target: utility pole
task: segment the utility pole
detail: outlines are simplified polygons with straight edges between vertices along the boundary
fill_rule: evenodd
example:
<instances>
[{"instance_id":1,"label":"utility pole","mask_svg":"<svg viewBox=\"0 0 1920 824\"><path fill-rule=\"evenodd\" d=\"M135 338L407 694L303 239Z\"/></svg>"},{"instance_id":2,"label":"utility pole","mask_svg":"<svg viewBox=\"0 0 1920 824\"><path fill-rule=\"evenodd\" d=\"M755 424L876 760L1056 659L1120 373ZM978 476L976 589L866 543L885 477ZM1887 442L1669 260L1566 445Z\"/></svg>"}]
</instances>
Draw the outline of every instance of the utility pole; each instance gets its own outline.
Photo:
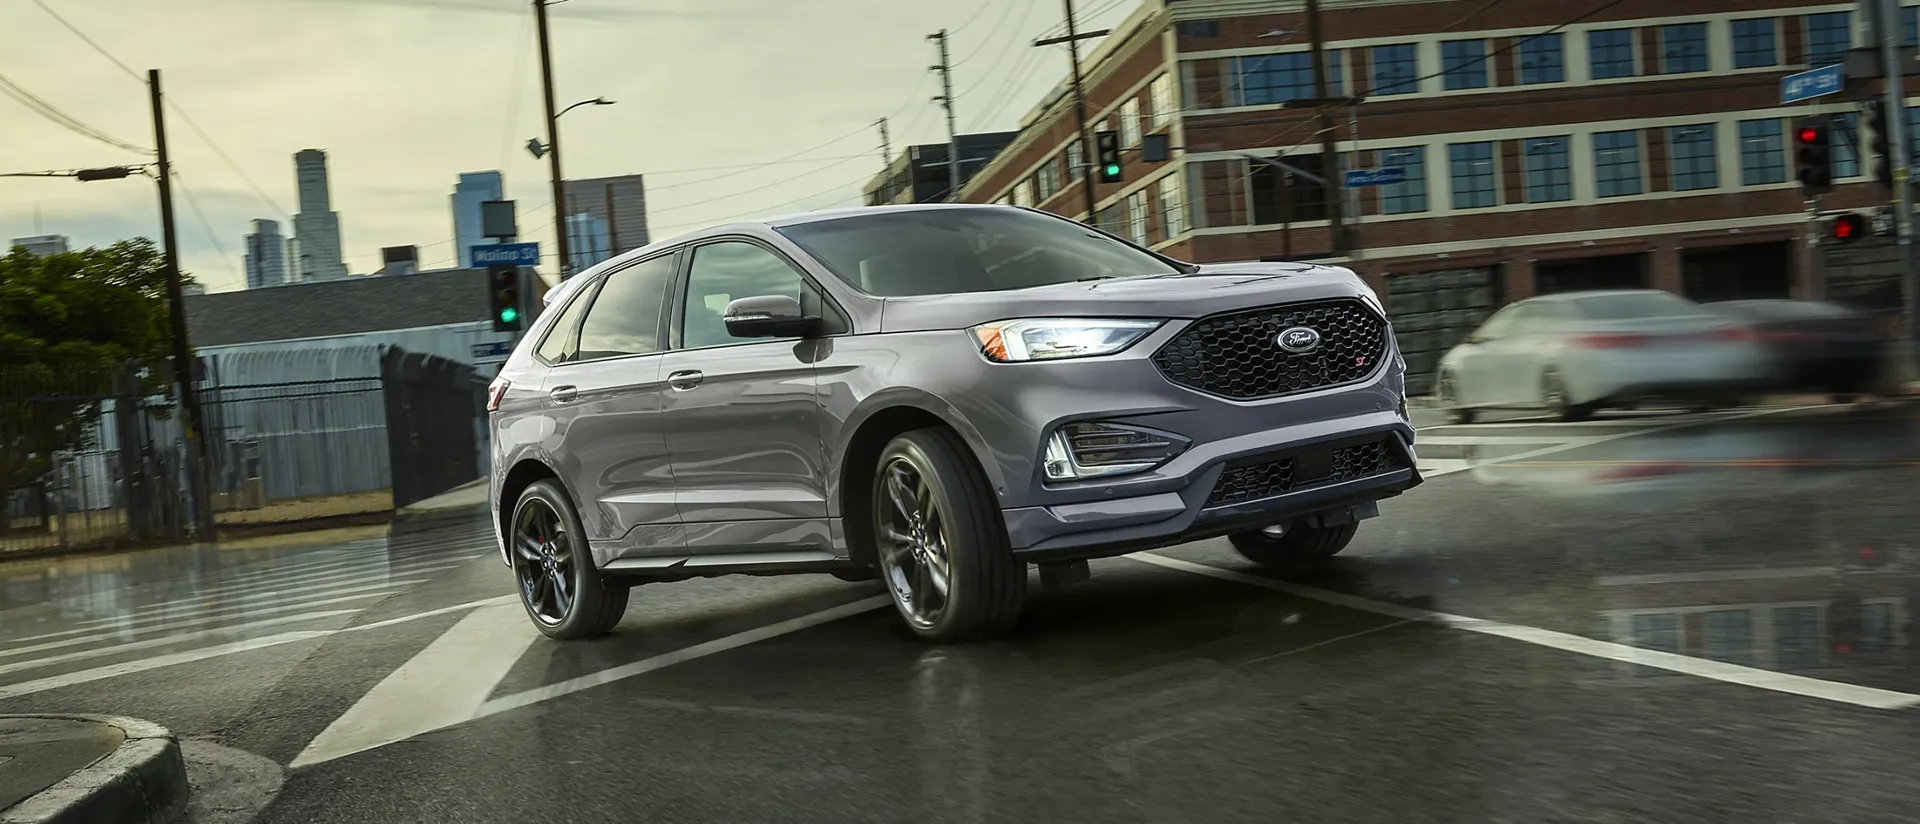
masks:
<instances>
[{"instance_id":1,"label":"utility pole","mask_svg":"<svg viewBox=\"0 0 1920 824\"><path fill-rule=\"evenodd\" d=\"M1887 136L1894 191L1895 223L1898 239L1898 260L1902 277L1903 313L1902 340L1906 351L1902 353L1908 376L1920 372L1920 307L1920 278L1916 277L1913 237L1914 233L1913 218L1914 202L1910 178L1913 159L1909 143L1903 80L1904 68L1900 59L1899 4L1896 0L1878 0L1876 33L1885 75L1885 95Z\"/></svg>"},{"instance_id":2,"label":"utility pole","mask_svg":"<svg viewBox=\"0 0 1920 824\"><path fill-rule=\"evenodd\" d=\"M1077 29L1077 21L1073 0L1063 0L1065 13L1066 37L1071 64L1078 139L1081 147L1082 164L1081 171L1087 225L1093 225L1097 222L1096 215L1095 177L1092 171L1093 151L1088 134L1087 109L1083 85L1083 78L1077 45L1082 36Z\"/></svg>"},{"instance_id":3,"label":"utility pole","mask_svg":"<svg viewBox=\"0 0 1920 824\"><path fill-rule=\"evenodd\" d=\"M941 75L942 93L933 100L944 108L949 138L948 158L949 178L948 201L956 201L960 198L961 182L960 157L951 80L951 65L947 31L943 29L937 33L926 36L928 40L937 42L939 50L939 64L930 68Z\"/></svg>"},{"instance_id":4,"label":"utility pole","mask_svg":"<svg viewBox=\"0 0 1920 824\"><path fill-rule=\"evenodd\" d=\"M887 118L882 118L875 122L879 130L883 153L883 164L890 167L891 163L891 145L888 120Z\"/></svg>"},{"instance_id":5,"label":"utility pole","mask_svg":"<svg viewBox=\"0 0 1920 824\"><path fill-rule=\"evenodd\" d=\"M1306 12L1315 94L1319 101L1317 108L1322 141L1321 160L1321 173L1324 178L1326 206L1330 222L1331 250L1335 255L1345 254L1348 247L1343 218L1343 194L1339 191L1340 171L1338 162L1337 141L1332 114L1328 104L1329 90L1324 34L1321 21L1319 0L1306 0Z\"/></svg>"},{"instance_id":6,"label":"utility pole","mask_svg":"<svg viewBox=\"0 0 1920 824\"><path fill-rule=\"evenodd\" d=\"M568 240L567 211L561 156L560 138L558 129L546 7L548 0L533 0L537 22L538 42L543 82L545 116L549 129L548 147L553 205L555 211L556 251L558 256L560 278L564 281L572 275L571 260Z\"/></svg>"},{"instance_id":7,"label":"utility pole","mask_svg":"<svg viewBox=\"0 0 1920 824\"><path fill-rule=\"evenodd\" d=\"M188 455L188 481L195 533L202 540L213 540L215 527L207 466L206 435L194 371L195 364L188 337L171 186L171 166L166 134L160 70L150 69L148 76L152 114L156 138L158 180L162 226L163 264L166 283L174 371L183 411L182 427Z\"/></svg>"}]
</instances>

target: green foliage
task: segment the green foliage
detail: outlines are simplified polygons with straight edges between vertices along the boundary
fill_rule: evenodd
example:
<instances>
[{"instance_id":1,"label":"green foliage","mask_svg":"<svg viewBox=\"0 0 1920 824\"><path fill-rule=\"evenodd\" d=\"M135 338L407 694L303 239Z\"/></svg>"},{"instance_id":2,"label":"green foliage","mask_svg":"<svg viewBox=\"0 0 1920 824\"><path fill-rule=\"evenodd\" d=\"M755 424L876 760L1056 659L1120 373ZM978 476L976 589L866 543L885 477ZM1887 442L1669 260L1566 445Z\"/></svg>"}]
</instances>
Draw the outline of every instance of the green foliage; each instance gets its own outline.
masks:
<instances>
[{"instance_id":1,"label":"green foliage","mask_svg":"<svg viewBox=\"0 0 1920 824\"><path fill-rule=\"evenodd\" d=\"M99 410L98 397L113 391L116 377L130 361L161 366L169 353L164 257L151 241L144 238L41 258L16 247L0 260L0 491L29 481L47 470L52 453L91 446L90 426Z\"/></svg>"}]
</instances>

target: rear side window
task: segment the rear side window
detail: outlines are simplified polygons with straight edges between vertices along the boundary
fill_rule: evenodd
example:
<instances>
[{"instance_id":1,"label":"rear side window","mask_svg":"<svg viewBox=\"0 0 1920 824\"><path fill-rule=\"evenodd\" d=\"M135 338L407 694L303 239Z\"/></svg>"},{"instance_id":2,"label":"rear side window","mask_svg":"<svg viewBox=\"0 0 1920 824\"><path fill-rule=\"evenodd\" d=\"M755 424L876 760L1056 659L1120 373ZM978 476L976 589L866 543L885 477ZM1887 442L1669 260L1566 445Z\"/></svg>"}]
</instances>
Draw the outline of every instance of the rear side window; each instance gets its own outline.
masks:
<instances>
[{"instance_id":1,"label":"rear side window","mask_svg":"<svg viewBox=\"0 0 1920 824\"><path fill-rule=\"evenodd\" d=\"M550 363L563 363L570 359L573 349L573 334L579 318L590 301L589 296L579 295L565 305L564 310L550 328L535 352L541 359Z\"/></svg>"},{"instance_id":2,"label":"rear side window","mask_svg":"<svg viewBox=\"0 0 1920 824\"><path fill-rule=\"evenodd\" d=\"M577 360L584 360L661 352L661 323L669 287L676 270L676 256L670 254L635 264L610 275L593 300L580 331Z\"/></svg>"}]
</instances>

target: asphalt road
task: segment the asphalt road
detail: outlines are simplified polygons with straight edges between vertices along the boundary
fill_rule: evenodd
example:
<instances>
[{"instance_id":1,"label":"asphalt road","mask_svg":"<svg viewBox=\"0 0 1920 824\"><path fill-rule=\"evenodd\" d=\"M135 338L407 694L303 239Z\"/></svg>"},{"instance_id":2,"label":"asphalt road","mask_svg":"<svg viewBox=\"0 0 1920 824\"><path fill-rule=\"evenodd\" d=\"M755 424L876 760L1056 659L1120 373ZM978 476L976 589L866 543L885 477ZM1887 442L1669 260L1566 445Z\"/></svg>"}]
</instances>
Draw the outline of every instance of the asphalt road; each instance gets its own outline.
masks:
<instances>
[{"instance_id":1,"label":"asphalt road","mask_svg":"<svg viewBox=\"0 0 1920 824\"><path fill-rule=\"evenodd\" d=\"M593 643L551 644L527 626L478 518L310 545L184 550L0 565L0 712L76 711L134 715L169 726L214 756L195 762L207 798L194 822L1101 822L1488 822L1909 821L1920 806L1920 668L1909 639L1920 629L1920 533L1912 500L1920 484L1920 409L1863 406L1615 416L1576 425L1512 420L1449 428L1423 410L1420 452L1430 483L1388 503L1347 552L1323 569L1260 573L1219 540L1095 563L1090 582L1034 598L1018 637L999 643L935 649L908 641L876 587L817 577L723 579L641 587L619 632Z\"/></svg>"}]
</instances>

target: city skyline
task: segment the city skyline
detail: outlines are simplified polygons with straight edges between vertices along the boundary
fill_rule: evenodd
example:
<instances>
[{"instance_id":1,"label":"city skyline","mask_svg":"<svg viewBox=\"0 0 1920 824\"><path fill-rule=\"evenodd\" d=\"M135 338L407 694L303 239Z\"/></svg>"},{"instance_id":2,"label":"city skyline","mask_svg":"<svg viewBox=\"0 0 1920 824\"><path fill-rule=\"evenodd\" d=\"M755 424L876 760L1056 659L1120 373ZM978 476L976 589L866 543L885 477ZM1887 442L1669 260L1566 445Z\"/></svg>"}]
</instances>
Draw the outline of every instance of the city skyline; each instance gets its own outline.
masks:
<instances>
[{"instance_id":1,"label":"city skyline","mask_svg":"<svg viewBox=\"0 0 1920 824\"><path fill-rule=\"evenodd\" d=\"M471 247L486 244L489 240L482 233L482 202L502 200L504 196L503 174L497 170L463 173L459 175L453 193L450 197L454 232L453 238L458 265L464 268L472 266Z\"/></svg>"},{"instance_id":2,"label":"city skyline","mask_svg":"<svg viewBox=\"0 0 1920 824\"><path fill-rule=\"evenodd\" d=\"M287 266L288 240L280 235L278 221L257 219L252 222L253 231L245 236L245 258L246 288L255 289L283 285L289 282L289 274Z\"/></svg>"},{"instance_id":3,"label":"city skyline","mask_svg":"<svg viewBox=\"0 0 1920 824\"><path fill-rule=\"evenodd\" d=\"M317 149L304 149L294 154L299 212L293 218L294 238L297 247L291 262L297 280L329 279L347 276L349 272L343 258L343 244L338 213L333 209L326 151Z\"/></svg>"}]
</instances>

